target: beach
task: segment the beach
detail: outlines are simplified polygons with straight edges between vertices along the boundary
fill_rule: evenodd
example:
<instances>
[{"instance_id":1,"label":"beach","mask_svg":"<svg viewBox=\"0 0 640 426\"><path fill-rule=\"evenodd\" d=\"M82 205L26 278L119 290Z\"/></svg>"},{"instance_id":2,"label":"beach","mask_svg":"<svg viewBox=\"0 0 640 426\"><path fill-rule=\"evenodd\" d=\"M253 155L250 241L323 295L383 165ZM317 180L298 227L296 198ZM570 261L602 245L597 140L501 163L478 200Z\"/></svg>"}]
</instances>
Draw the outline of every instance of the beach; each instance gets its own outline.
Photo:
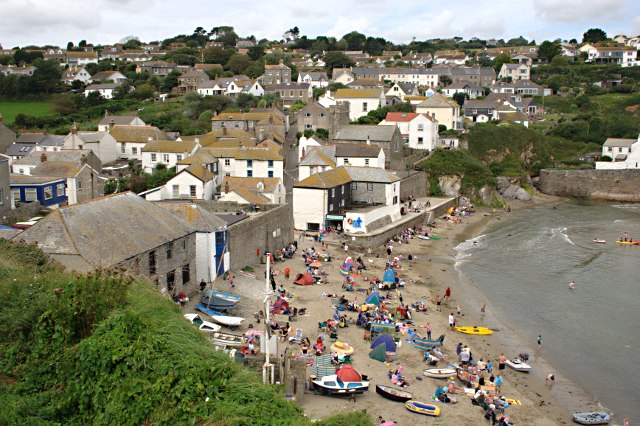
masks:
<instances>
[{"instance_id":1,"label":"beach","mask_svg":"<svg viewBox=\"0 0 640 426\"><path fill-rule=\"evenodd\" d=\"M455 346L459 343L471 347L474 359L491 359L497 368L496 360L502 352L510 359L527 347L517 333L505 323L474 284L456 269L455 246L482 234L486 226L518 210L546 203L559 202L555 197L539 196L528 202L510 202L511 213L484 207L457 223L436 219L437 227L433 232L440 240L410 239L408 244L393 244L393 257L401 255L400 267L394 271L406 283L405 287L390 291L392 307L398 306L400 293L405 304L411 305L421 299L428 307L428 313L412 311L412 317L419 334L425 335L424 327L428 322L433 328L433 338L445 334L443 350L450 364L456 362ZM468 396L457 394L458 404L433 402L431 397L438 386L443 386L446 381L425 377L422 372L427 366L422 359L422 352L414 348L403 336L396 352L410 385L406 389L414 394L414 400L437 404L443 411L439 418L421 416L407 411L402 404L384 399L375 393L375 384L392 385L387 372L396 367L395 362L388 365L369 358L370 342L363 340L364 329L355 325L356 312L343 311L354 322L347 327L338 329L338 340L347 343L354 348L353 367L371 379L371 390L353 400L315 395L309 390L299 404L309 418L317 419L332 413L353 410L366 411L374 421L380 417L406 426L417 421L441 425L476 425L485 422L482 409L472 405ZM542 354L532 354L533 372L523 373L508 369L504 370L501 395L521 401L521 405L511 405L505 412L515 424L538 425L571 424L571 411L577 407L599 409L590 396L576 387L545 362ZM330 318L335 310L326 294L344 295L350 301L357 297L360 304L367 295L361 291L347 292L342 289L343 278L338 268L347 255L336 235L330 234L328 252L333 257L332 262L323 262L321 268L328 273L326 284L299 286L292 283L296 273L305 272L306 268L299 252L310 246L321 252L321 244L309 237L298 239L298 251L293 259L273 264L271 268L279 272L275 280L293 294L292 307L307 309L308 315L298 317L292 326L301 330L313 343L319 335L318 323ZM253 302L243 304L240 314L253 323L253 313L261 309L259 302L264 291L264 267L258 267L250 274L234 273L236 286L232 290L226 281L216 282L216 290L236 292ZM350 249L348 255L354 258L361 256L367 268L356 281L356 288L368 288L365 276L382 278L387 257L386 248L380 247L368 254ZM462 309L456 325L469 326L484 325L496 331L491 336L474 336L459 333L448 328L448 314L456 313L458 305ZM438 295L443 296L449 286L452 298L437 313L434 301ZM280 349L288 347L288 354L300 354L300 346L282 343ZM551 385L544 378L553 371L557 381ZM480 318L480 306L487 305L484 321ZM407 258L410 253L417 259L411 268ZM282 272L288 267L292 276L287 280ZM246 322L240 331L246 331Z\"/></svg>"}]
</instances>

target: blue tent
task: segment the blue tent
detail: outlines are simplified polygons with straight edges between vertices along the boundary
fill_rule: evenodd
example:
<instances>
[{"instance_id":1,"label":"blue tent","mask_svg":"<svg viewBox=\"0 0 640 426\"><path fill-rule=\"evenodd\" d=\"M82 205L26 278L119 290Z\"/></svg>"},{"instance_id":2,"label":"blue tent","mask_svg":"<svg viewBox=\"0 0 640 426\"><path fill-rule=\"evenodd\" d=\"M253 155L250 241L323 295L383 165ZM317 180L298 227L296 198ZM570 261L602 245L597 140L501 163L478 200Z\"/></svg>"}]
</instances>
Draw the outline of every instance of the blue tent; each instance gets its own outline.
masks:
<instances>
[{"instance_id":1,"label":"blue tent","mask_svg":"<svg viewBox=\"0 0 640 426\"><path fill-rule=\"evenodd\" d=\"M373 304L377 306L380 306L380 298L378 292L376 291L377 292L373 292L365 299L365 303L369 304Z\"/></svg>"},{"instance_id":2,"label":"blue tent","mask_svg":"<svg viewBox=\"0 0 640 426\"><path fill-rule=\"evenodd\" d=\"M391 269L387 269L384 274L383 279L383 283L394 283L395 281L395 274L393 270Z\"/></svg>"},{"instance_id":3,"label":"blue tent","mask_svg":"<svg viewBox=\"0 0 640 426\"><path fill-rule=\"evenodd\" d=\"M388 334L380 334L373 342L371 345L371 348L375 348L379 345L384 344L387 352L395 352L396 348L396 345L393 339L393 337Z\"/></svg>"}]
</instances>

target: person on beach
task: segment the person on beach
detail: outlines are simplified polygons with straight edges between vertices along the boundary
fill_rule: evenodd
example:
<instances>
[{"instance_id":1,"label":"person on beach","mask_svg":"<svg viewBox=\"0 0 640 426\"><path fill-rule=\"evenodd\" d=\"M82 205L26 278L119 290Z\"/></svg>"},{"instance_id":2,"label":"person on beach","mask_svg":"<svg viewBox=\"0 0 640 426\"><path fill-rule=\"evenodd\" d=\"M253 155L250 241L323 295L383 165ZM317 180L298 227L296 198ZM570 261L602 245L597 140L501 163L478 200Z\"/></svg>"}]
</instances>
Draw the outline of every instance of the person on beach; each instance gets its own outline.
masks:
<instances>
[{"instance_id":1,"label":"person on beach","mask_svg":"<svg viewBox=\"0 0 640 426\"><path fill-rule=\"evenodd\" d=\"M502 353L501 353L498 359L499 366L499 370L502 371L504 371L506 367L506 356Z\"/></svg>"},{"instance_id":2,"label":"person on beach","mask_svg":"<svg viewBox=\"0 0 640 426\"><path fill-rule=\"evenodd\" d=\"M409 267L412 267L413 265L413 255L411 254L408 255Z\"/></svg>"},{"instance_id":3,"label":"person on beach","mask_svg":"<svg viewBox=\"0 0 640 426\"><path fill-rule=\"evenodd\" d=\"M484 320L486 311L486 304L483 304L480 311L481 320L485 321Z\"/></svg>"},{"instance_id":4,"label":"person on beach","mask_svg":"<svg viewBox=\"0 0 640 426\"><path fill-rule=\"evenodd\" d=\"M444 300L445 302L449 300L451 296L451 290L448 286L445 292Z\"/></svg>"},{"instance_id":5,"label":"person on beach","mask_svg":"<svg viewBox=\"0 0 640 426\"><path fill-rule=\"evenodd\" d=\"M537 340L537 347L536 352L538 352L539 351L542 344L542 339L541 335L538 335Z\"/></svg>"},{"instance_id":6,"label":"person on beach","mask_svg":"<svg viewBox=\"0 0 640 426\"><path fill-rule=\"evenodd\" d=\"M390 257L393 251L393 246L391 245L390 244L387 248L387 253L389 257Z\"/></svg>"},{"instance_id":7,"label":"person on beach","mask_svg":"<svg viewBox=\"0 0 640 426\"><path fill-rule=\"evenodd\" d=\"M438 295L436 301L436 306L437 304L436 311L441 312L441 308L442 300L440 295Z\"/></svg>"},{"instance_id":8,"label":"person on beach","mask_svg":"<svg viewBox=\"0 0 640 426\"><path fill-rule=\"evenodd\" d=\"M448 320L450 328L453 329L454 325L455 325L455 321L453 313L450 313L448 317Z\"/></svg>"},{"instance_id":9,"label":"person on beach","mask_svg":"<svg viewBox=\"0 0 640 426\"><path fill-rule=\"evenodd\" d=\"M284 274L286 279L289 279L291 270L290 269L288 266L286 269L285 267Z\"/></svg>"},{"instance_id":10,"label":"person on beach","mask_svg":"<svg viewBox=\"0 0 640 426\"><path fill-rule=\"evenodd\" d=\"M427 339L430 340L432 339L431 335L432 331L432 327L429 322L428 322L426 326L425 327L427 335Z\"/></svg>"},{"instance_id":11,"label":"person on beach","mask_svg":"<svg viewBox=\"0 0 640 426\"><path fill-rule=\"evenodd\" d=\"M496 387L496 390L499 394L500 392L500 388L503 382L503 379L501 374L498 374L495 379L494 383Z\"/></svg>"},{"instance_id":12,"label":"person on beach","mask_svg":"<svg viewBox=\"0 0 640 426\"><path fill-rule=\"evenodd\" d=\"M551 373L546 377L545 381L551 384L555 383L555 375L552 373Z\"/></svg>"},{"instance_id":13,"label":"person on beach","mask_svg":"<svg viewBox=\"0 0 640 426\"><path fill-rule=\"evenodd\" d=\"M200 283L200 287L201 293L204 293L204 291L206 288L206 283L203 278Z\"/></svg>"},{"instance_id":14,"label":"person on beach","mask_svg":"<svg viewBox=\"0 0 640 426\"><path fill-rule=\"evenodd\" d=\"M629 422L628 417L625 417L623 421L623 426L629 426Z\"/></svg>"}]
</instances>

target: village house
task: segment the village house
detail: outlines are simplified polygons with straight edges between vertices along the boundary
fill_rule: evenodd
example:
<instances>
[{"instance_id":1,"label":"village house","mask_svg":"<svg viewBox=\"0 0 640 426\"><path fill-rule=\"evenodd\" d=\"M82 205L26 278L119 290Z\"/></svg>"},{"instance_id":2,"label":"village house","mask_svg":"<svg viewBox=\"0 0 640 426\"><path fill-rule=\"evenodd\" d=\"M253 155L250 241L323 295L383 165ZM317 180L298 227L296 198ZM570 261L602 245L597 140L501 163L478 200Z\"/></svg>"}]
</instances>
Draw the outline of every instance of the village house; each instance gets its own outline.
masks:
<instances>
[{"instance_id":1,"label":"village house","mask_svg":"<svg viewBox=\"0 0 640 426\"><path fill-rule=\"evenodd\" d=\"M194 278L196 274L196 246L195 229L170 212L145 200L132 192L113 195L73 206L63 207L48 215L15 238L28 243L35 243L47 254L62 264L66 270L86 273L99 269L111 269L122 270L133 275L144 275L156 282L161 292L166 295L175 295L182 291L195 294L196 286ZM135 226L121 226L125 223L135 223Z\"/></svg>"},{"instance_id":2,"label":"village house","mask_svg":"<svg viewBox=\"0 0 640 426\"><path fill-rule=\"evenodd\" d=\"M66 51L66 64L71 68L75 68L87 66L89 64L98 64L98 57L97 52L92 51L88 52L84 51L82 52L70 51Z\"/></svg>"},{"instance_id":3,"label":"village house","mask_svg":"<svg viewBox=\"0 0 640 426\"><path fill-rule=\"evenodd\" d=\"M196 230L195 269L195 277L194 284L203 281L208 284L229 270L230 266L230 254L227 237L227 222L198 204L187 201L168 201L153 203L170 212L187 223Z\"/></svg>"},{"instance_id":4,"label":"village house","mask_svg":"<svg viewBox=\"0 0 640 426\"><path fill-rule=\"evenodd\" d=\"M385 156L384 151L380 146L373 144L348 144L325 145L316 147L308 147L308 151L303 149L303 157L299 164L298 171L298 180L301 181L314 174L341 166L372 167L385 169Z\"/></svg>"},{"instance_id":5,"label":"village house","mask_svg":"<svg viewBox=\"0 0 640 426\"><path fill-rule=\"evenodd\" d=\"M196 91L199 85L206 81L210 80L209 76L202 70L197 69L188 71L178 77L179 85L174 90L180 93L188 93L192 91Z\"/></svg>"},{"instance_id":6,"label":"village house","mask_svg":"<svg viewBox=\"0 0 640 426\"><path fill-rule=\"evenodd\" d=\"M395 82L388 90L384 96L396 96L402 101L404 101L406 96L418 96L420 93L416 87L409 83L403 83Z\"/></svg>"},{"instance_id":7,"label":"village house","mask_svg":"<svg viewBox=\"0 0 640 426\"><path fill-rule=\"evenodd\" d=\"M131 159L141 161L142 159L142 150L149 141L158 140L167 140L167 134L154 126L126 125L114 125L109 127L109 133L118 142L118 158L127 160Z\"/></svg>"},{"instance_id":8,"label":"village house","mask_svg":"<svg viewBox=\"0 0 640 426\"><path fill-rule=\"evenodd\" d=\"M136 70L137 73L146 72L151 76L161 77L165 77L173 71L177 69L177 64L169 63L165 61L150 61L148 62L143 62Z\"/></svg>"},{"instance_id":9,"label":"village house","mask_svg":"<svg viewBox=\"0 0 640 426\"><path fill-rule=\"evenodd\" d=\"M609 63L618 64L624 67L636 65L637 64L638 50L630 46L604 46L597 44L584 44L579 50L587 53L587 62L600 63Z\"/></svg>"},{"instance_id":10,"label":"village house","mask_svg":"<svg viewBox=\"0 0 640 426\"><path fill-rule=\"evenodd\" d=\"M122 116L110 115L108 111L105 111L105 115L98 124L98 131L103 132L108 131L116 125L121 126L147 126L139 117L135 116Z\"/></svg>"},{"instance_id":11,"label":"village house","mask_svg":"<svg viewBox=\"0 0 640 426\"><path fill-rule=\"evenodd\" d=\"M334 68L332 72L332 82L347 85L355 80L355 77L350 68Z\"/></svg>"},{"instance_id":12,"label":"village house","mask_svg":"<svg viewBox=\"0 0 640 426\"><path fill-rule=\"evenodd\" d=\"M385 164L385 168L389 168L392 160L404 157L402 136L397 126L393 125L347 125L338 129L335 135L331 140L331 144L358 144L361 146L372 145L376 145L382 148L384 152Z\"/></svg>"},{"instance_id":13,"label":"village house","mask_svg":"<svg viewBox=\"0 0 640 426\"><path fill-rule=\"evenodd\" d=\"M26 156L35 151L57 151L62 149L64 136L52 135L45 133L23 133L15 139L14 143L8 146L4 153L13 160L17 160Z\"/></svg>"},{"instance_id":14,"label":"village house","mask_svg":"<svg viewBox=\"0 0 640 426\"><path fill-rule=\"evenodd\" d=\"M125 75L118 71L103 71L95 74L92 77L93 82L114 83L123 83L129 80Z\"/></svg>"},{"instance_id":15,"label":"village house","mask_svg":"<svg viewBox=\"0 0 640 426\"><path fill-rule=\"evenodd\" d=\"M33 202L39 202L42 207L54 209L60 206L69 204L66 193L66 178L62 177L37 176L13 174L8 177L6 182L11 190L11 197L14 207Z\"/></svg>"},{"instance_id":16,"label":"village house","mask_svg":"<svg viewBox=\"0 0 640 426\"><path fill-rule=\"evenodd\" d=\"M308 83L284 83L267 86L266 93L278 93L281 102L284 108L289 108L297 103L307 103L313 99L313 95L312 86Z\"/></svg>"},{"instance_id":17,"label":"village house","mask_svg":"<svg viewBox=\"0 0 640 426\"><path fill-rule=\"evenodd\" d=\"M349 106L345 103L336 104L332 106L326 107L316 101L309 103L296 114L297 127L301 131L312 131L316 132L320 129L325 129L328 133L330 138L340 126L349 125Z\"/></svg>"},{"instance_id":18,"label":"village house","mask_svg":"<svg viewBox=\"0 0 640 426\"><path fill-rule=\"evenodd\" d=\"M386 102L384 92L382 89L338 89L335 94L334 98L336 102L349 102L349 116L351 121L355 121L359 118L367 115L371 111L375 110L384 106ZM329 92L326 93L330 96Z\"/></svg>"},{"instance_id":19,"label":"village house","mask_svg":"<svg viewBox=\"0 0 640 426\"><path fill-rule=\"evenodd\" d=\"M291 83L291 69L287 66L281 61L276 65L265 65L265 71L262 78L262 82L265 88L268 86Z\"/></svg>"},{"instance_id":20,"label":"village house","mask_svg":"<svg viewBox=\"0 0 640 426\"><path fill-rule=\"evenodd\" d=\"M92 84L86 87L83 94L87 97L93 92L99 93L102 98L107 99L113 99L114 95L114 90L121 86L121 83L106 83L102 84Z\"/></svg>"},{"instance_id":21,"label":"village house","mask_svg":"<svg viewBox=\"0 0 640 426\"><path fill-rule=\"evenodd\" d=\"M142 192L139 195L150 201L175 200L180 199L203 200L212 200L216 190L215 185L215 174L208 169L206 165L202 165L199 163L194 163L186 167L181 169L169 180L164 185Z\"/></svg>"},{"instance_id":22,"label":"village house","mask_svg":"<svg viewBox=\"0 0 640 426\"><path fill-rule=\"evenodd\" d=\"M258 205L279 204L284 204L286 199L286 189L281 178L234 177L232 176L225 176L221 185L221 192L218 200L224 202L234 202L240 204Z\"/></svg>"},{"instance_id":23,"label":"village house","mask_svg":"<svg viewBox=\"0 0 640 426\"><path fill-rule=\"evenodd\" d=\"M293 198L294 228L314 231L333 225L352 231L370 232L388 221L396 220L400 217L399 198L399 178L386 170L372 167L351 167L341 166L336 168L312 175L293 185Z\"/></svg>"},{"instance_id":24,"label":"village house","mask_svg":"<svg viewBox=\"0 0 640 426\"><path fill-rule=\"evenodd\" d=\"M217 130L222 131L226 130L239 129L245 131L254 136L260 141L267 137L273 133L284 137L288 128L288 121L285 116L276 109L268 109L270 110L257 111L251 110L247 113L241 112L223 112L212 118L212 130Z\"/></svg>"},{"instance_id":25,"label":"village house","mask_svg":"<svg viewBox=\"0 0 640 426\"><path fill-rule=\"evenodd\" d=\"M596 161L596 169L603 170L638 169L640 169L640 134L637 139L608 138L603 145L602 152L602 156L611 158L611 161Z\"/></svg>"},{"instance_id":26,"label":"village house","mask_svg":"<svg viewBox=\"0 0 640 426\"><path fill-rule=\"evenodd\" d=\"M442 89L442 94L447 97L451 98L457 93L463 93L467 95L469 99L475 99L480 96L484 95L483 88L473 83L465 82L460 83L453 83L446 87Z\"/></svg>"},{"instance_id":27,"label":"village house","mask_svg":"<svg viewBox=\"0 0 640 426\"><path fill-rule=\"evenodd\" d=\"M36 70L35 66L18 66L10 65L5 67L0 67L0 74L9 75L15 75L31 77Z\"/></svg>"},{"instance_id":28,"label":"village house","mask_svg":"<svg viewBox=\"0 0 640 426\"><path fill-rule=\"evenodd\" d=\"M427 114L415 113L389 112L386 117L379 125L393 125L397 126L407 147L414 149L428 150L430 151L436 148L438 140L438 122L432 117Z\"/></svg>"},{"instance_id":29,"label":"village house","mask_svg":"<svg viewBox=\"0 0 640 426\"><path fill-rule=\"evenodd\" d=\"M43 54L43 59L55 61L61 64L64 64L66 60L66 49L62 49L58 47L49 47Z\"/></svg>"},{"instance_id":30,"label":"village house","mask_svg":"<svg viewBox=\"0 0 640 426\"><path fill-rule=\"evenodd\" d=\"M523 64L516 64L504 63L502 66L498 75L499 78L507 80L507 79L511 79L511 81L524 80L530 80L530 66Z\"/></svg>"},{"instance_id":31,"label":"village house","mask_svg":"<svg viewBox=\"0 0 640 426\"><path fill-rule=\"evenodd\" d=\"M460 106L455 101L448 99L440 94L435 93L416 106L416 112L427 114L440 124L445 126L448 129L458 130L462 129L462 119L460 113Z\"/></svg>"},{"instance_id":32,"label":"village house","mask_svg":"<svg viewBox=\"0 0 640 426\"><path fill-rule=\"evenodd\" d=\"M183 141L161 140L154 140L146 143L142 150L142 167L145 173L152 173L160 163L168 169L175 167L179 161L192 155L200 148L198 141Z\"/></svg>"},{"instance_id":33,"label":"village house","mask_svg":"<svg viewBox=\"0 0 640 426\"><path fill-rule=\"evenodd\" d=\"M60 79L63 83L67 84L71 84L75 81L79 81L84 84L88 84L92 82L92 78L91 74L87 71L85 67L81 67L77 68L69 68L64 71Z\"/></svg>"},{"instance_id":34,"label":"village house","mask_svg":"<svg viewBox=\"0 0 640 426\"><path fill-rule=\"evenodd\" d=\"M108 164L116 161L118 157L118 145L116 140L106 131L90 132L79 132L75 123L74 123L69 134L63 139L63 149L67 150L76 149L82 150L85 149L91 150L103 164Z\"/></svg>"},{"instance_id":35,"label":"village house","mask_svg":"<svg viewBox=\"0 0 640 426\"><path fill-rule=\"evenodd\" d=\"M456 68L442 68L436 69L440 76L448 76L451 80L453 84L467 82L474 84L480 87L486 87L495 82L496 78L496 71L491 67L458 67Z\"/></svg>"},{"instance_id":36,"label":"village house","mask_svg":"<svg viewBox=\"0 0 640 426\"><path fill-rule=\"evenodd\" d=\"M310 85L312 89L315 88L327 87L329 83L329 80L325 72L319 72L316 71L312 72L299 72L298 77L297 83L306 83Z\"/></svg>"}]
</instances>

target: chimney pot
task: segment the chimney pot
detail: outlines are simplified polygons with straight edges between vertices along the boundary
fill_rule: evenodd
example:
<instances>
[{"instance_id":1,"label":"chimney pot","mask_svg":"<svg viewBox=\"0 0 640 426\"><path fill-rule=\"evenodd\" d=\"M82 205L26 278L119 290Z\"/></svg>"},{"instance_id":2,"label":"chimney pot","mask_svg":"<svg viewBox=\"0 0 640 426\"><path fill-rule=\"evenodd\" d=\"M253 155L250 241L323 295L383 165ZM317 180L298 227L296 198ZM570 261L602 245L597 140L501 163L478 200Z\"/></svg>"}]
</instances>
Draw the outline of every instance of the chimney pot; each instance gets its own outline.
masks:
<instances>
[{"instance_id":1,"label":"chimney pot","mask_svg":"<svg viewBox=\"0 0 640 426\"><path fill-rule=\"evenodd\" d=\"M229 193L229 186L228 181L225 181L224 191L226 195L227 194Z\"/></svg>"},{"instance_id":2,"label":"chimney pot","mask_svg":"<svg viewBox=\"0 0 640 426\"><path fill-rule=\"evenodd\" d=\"M228 134L227 129L224 125L223 127L223 135L226 136Z\"/></svg>"},{"instance_id":3,"label":"chimney pot","mask_svg":"<svg viewBox=\"0 0 640 426\"><path fill-rule=\"evenodd\" d=\"M78 131L78 127L76 122L75 121L72 125L71 129L71 133L75 135L77 135Z\"/></svg>"},{"instance_id":4,"label":"chimney pot","mask_svg":"<svg viewBox=\"0 0 640 426\"><path fill-rule=\"evenodd\" d=\"M82 154L81 157L81 164L86 164L87 162L87 156L86 154Z\"/></svg>"},{"instance_id":5,"label":"chimney pot","mask_svg":"<svg viewBox=\"0 0 640 426\"><path fill-rule=\"evenodd\" d=\"M149 143L150 142L154 140L153 139L150 135L148 138Z\"/></svg>"},{"instance_id":6,"label":"chimney pot","mask_svg":"<svg viewBox=\"0 0 640 426\"><path fill-rule=\"evenodd\" d=\"M43 163L47 161L47 156L45 152L43 151L40 157L40 161Z\"/></svg>"}]
</instances>

